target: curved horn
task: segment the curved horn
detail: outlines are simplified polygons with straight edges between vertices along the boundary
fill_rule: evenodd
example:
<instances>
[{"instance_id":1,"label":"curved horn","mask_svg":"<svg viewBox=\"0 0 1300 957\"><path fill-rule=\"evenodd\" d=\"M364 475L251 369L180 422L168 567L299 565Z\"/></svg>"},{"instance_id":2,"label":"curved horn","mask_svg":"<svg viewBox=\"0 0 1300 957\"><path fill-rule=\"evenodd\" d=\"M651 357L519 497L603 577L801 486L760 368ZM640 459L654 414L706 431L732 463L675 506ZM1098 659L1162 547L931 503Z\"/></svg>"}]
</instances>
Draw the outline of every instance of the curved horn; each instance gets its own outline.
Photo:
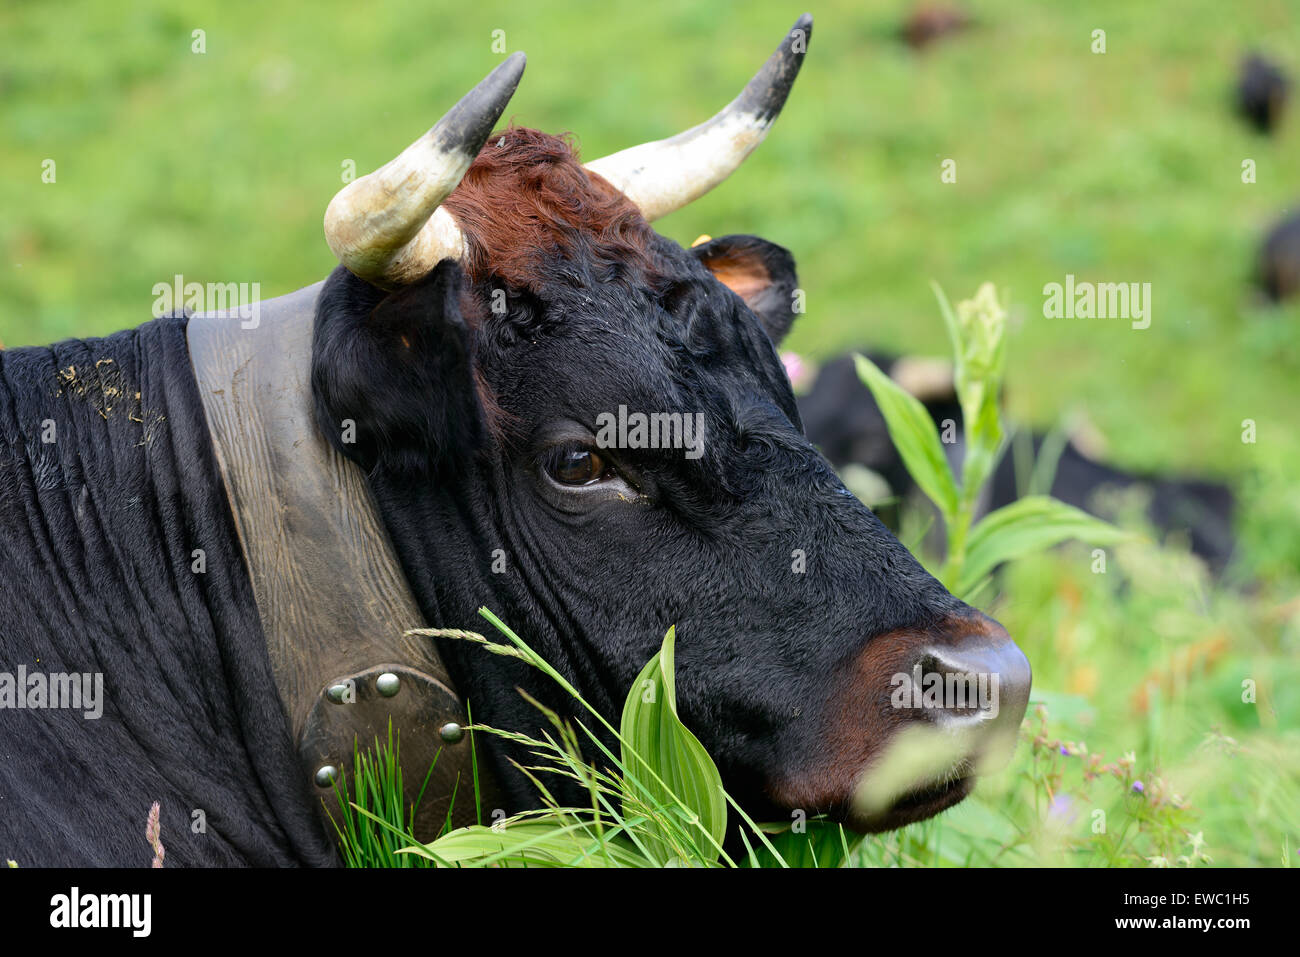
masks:
<instances>
[{"instance_id":1,"label":"curved horn","mask_svg":"<svg viewBox=\"0 0 1300 957\"><path fill-rule=\"evenodd\" d=\"M357 276L383 286L393 286L419 279L445 258L463 258L465 247L463 235L451 215L437 207L455 188L486 141L518 85L526 61L523 53L516 51L471 90L434 127L390 162L344 187L328 205L324 222L327 242L342 264Z\"/></svg>"},{"instance_id":2,"label":"curved horn","mask_svg":"<svg viewBox=\"0 0 1300 957\"><path fill-rule=\"evenodd\" d=\"M806 13L797 20L781 44L735 100L708 121L668 139L641 144L588 163L585 168L602 176L634 202L650 222L687 205L726 179L763 140L783 106L801 66L812 31L812 16Z\"/></svg>"}]
</instances>

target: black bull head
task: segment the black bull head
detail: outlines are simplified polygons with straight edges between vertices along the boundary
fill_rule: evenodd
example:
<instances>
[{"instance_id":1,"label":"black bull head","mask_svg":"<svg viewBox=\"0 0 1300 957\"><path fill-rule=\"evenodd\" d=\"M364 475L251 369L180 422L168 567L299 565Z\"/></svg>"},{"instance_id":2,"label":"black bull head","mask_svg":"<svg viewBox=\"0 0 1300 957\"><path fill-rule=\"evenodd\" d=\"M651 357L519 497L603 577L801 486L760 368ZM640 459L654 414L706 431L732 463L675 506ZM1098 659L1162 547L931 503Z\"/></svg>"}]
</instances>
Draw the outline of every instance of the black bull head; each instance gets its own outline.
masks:
<instances>
[{"instance_id":1,"label":"black bull head","mask_svg":"<svg viewBox=\"0 0 1300 957\"><path fill-rule=\"evenodd\" d=\"M898 826L963 798L991 738L1017 728L1028 697L1029 665L999 625L950 596L845 488L805 436L775 348L794 318L795 268L786 250L754 237L724 236L687 250L653 232L648 222L690 202L728 176L768 132L800 68L812 26L805 16L733 104L700 127L581 166L566 142L528 129L491 133L523 71L522 55L505 61L428 133L389 164L340 191L325 216L328 240L344 265L327 282L317 308L312 378L318 425L344 455L361 464L424 616L443 625L465 625L485 603L512 623L596 705L611 716L669 625L678 626L678 699L683 718L716 758L732 791L759 809L830 811L866 829ZM516 687L567 710L524 666L451 643L443 649L454 677L484 723L520 729L537 727L538 714ZM937 727L963 743L940 767L895 787L873 805L852 800L902 730ZM898 678L981 675L999 699L995 705L899 706ZM511 803L529 804L529 785L501 765Z\"/></svg>"},{"instance_id":2,"label":"black bull head","mask_svg":"<svg viewBox=\"0 0 1300 957\"><path fill-rule=\"evenodd\" d=\"M648 226L723 181L760 142L787 98L810 38L811 19L804 16L738 98L713 119L680 135L581 165L567 142L530 129L492 131L523 72L522 55L508 58L423 137L390 163L342 189L326 212L327 241L342 261L316 303L311 385L317 425L342 454L360 464L422 614L433 625L466 628L483 604L495 610L611 718L670 625L677 625L677 698L683 719L714 756L732 793L759 813L830 812L865 830L896 827L946 808L969 792L981 757L1019 726L1029 692L1029 665L1001 626L951 596L846 489L806 437L775 347L795 319L795 264L784 249L752 236L728 236L684 249ZM440 650L477 720L506 729L535 730L541 719L518 688L564 712L572 707L523 665L450 640ZM921 727L959 743L940 767L913 773L872 804L853 797L880 770L890 747ZM972 674L994 690L994 702L921 706L921 692L899 699L899 675L910 680ZM532 788L495 745L492 756L512 807L536 804Z\"/></svg>"}]
</instances>

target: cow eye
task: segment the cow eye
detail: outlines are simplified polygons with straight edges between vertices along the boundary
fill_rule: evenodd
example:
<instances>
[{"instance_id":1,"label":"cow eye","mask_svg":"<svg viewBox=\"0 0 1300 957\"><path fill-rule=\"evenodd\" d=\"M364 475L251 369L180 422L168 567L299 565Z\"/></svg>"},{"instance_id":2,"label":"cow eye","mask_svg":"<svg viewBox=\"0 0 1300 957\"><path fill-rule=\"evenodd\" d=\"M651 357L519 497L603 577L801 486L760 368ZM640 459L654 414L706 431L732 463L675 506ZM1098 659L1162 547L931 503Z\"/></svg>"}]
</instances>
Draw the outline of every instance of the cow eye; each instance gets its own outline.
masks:
<instances>
[{"instance_id":1,"label":"cow eye","mask_svg":"<svg viewBox=\"0 0 1300 957\"><path fill-rule=\"evenodd\" d=\"M546 455L543 464L548 475L557 483L568 486L584 486L612 477L616 470L604 460L596 451L580 446L562 446L551 450Z\"/></svg>"}]
</instances>

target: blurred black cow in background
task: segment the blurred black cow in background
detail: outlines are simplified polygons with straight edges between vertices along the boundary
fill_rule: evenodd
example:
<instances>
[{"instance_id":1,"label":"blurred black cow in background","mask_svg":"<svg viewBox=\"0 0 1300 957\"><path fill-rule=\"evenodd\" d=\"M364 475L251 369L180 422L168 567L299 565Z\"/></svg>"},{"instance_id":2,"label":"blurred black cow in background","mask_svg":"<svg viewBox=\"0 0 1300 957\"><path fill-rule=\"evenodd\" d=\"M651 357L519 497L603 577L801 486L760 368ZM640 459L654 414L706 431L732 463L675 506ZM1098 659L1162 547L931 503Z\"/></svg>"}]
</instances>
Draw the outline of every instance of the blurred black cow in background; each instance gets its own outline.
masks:
<instances>
[{"instance_id":1,"label":"blurred black cow in background","mask_svg":"<svg viewBox=\"0 0 1300 957\"><path fill-rule=\"evenodd\" d=\"M1280 302L1296 295L1300 290L1300 211L1286 217L1273 227L1263 241L1258 258L1256 279L1265 296L1272 302Z\"/></svg>"},{"instance_id":2,"label":"blurred black cow in background","mask_svg":"<svg viewBox=\"0 0 1300 957\"><path fill-rule=\"evenodd\" d=\"M1290 89L1290 80L1281 67L1253 52L1242 59L1235 94L1236 112L1260 133L1271 134L1276 130L1285 111ZM1300 291L1300 213L1292 213L1273 226L1263 241L1257 259L1254 280L1268 300L1276 303L1291 297Z\"/></svg>"},{"instance_id":3,"label":"blurred black cow in background","mask_svg":"<svg viewBox=\"0 0 1300 957\"><path fill-rule=\"evenodd\" d=\"M1081 447L1087 442L1035 434L1031 437L1033 460L1058 454L1049 492L1054 497L1103 518L1114 518L1107 492L1134 492L1146 499L1145 517L1160 537L1185 536L1190 549L1217 575L1225 569L1235 545L1233 526L1235 498L1229 486L1213 481L1123 472L1096 460ZM856 465L870 470L887 485L893 500L870 502L885 523L898 530L898 504L915 486L889 436L885 421L868 388L860 382L851 353L826 361L797 402L807 436L838 469ZM942 434L950 419L957 442L944 446L955 468L962 458L962 416L948 362L886 356L865 351L879 367L924 403ZM1023 477L1019 475L1011 446L1003 456L980 503L980 514L1008 505L1024 494Z\"/></svg>"},{"instance_id":4,"label":"blurred black cow in background","mask_svg":"<svg viewBox=\"0 0 1300 957\"><path fill-rule=\"evenodd\" d=\"M1289 79L1279 66L1256 54L1249 54L1241 63L1236 94L1236 105L1238 113L1260 133L1271 134L1277 127L1283 114L1289 94Z\"/></svg>"}]
</instances>

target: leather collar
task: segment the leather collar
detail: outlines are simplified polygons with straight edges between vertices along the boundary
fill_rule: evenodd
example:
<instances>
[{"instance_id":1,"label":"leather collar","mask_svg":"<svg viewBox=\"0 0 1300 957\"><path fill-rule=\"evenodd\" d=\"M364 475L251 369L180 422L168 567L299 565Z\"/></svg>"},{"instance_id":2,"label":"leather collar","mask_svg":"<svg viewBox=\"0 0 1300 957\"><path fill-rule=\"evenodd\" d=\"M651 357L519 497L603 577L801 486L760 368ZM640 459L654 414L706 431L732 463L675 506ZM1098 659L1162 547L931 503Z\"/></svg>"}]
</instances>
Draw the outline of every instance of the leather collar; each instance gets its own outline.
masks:
<instances>
[{"instance_id":1,"label":"leather collar","mask_svg":"<svg viewBox=\"0 0 1300 957\"><path fill-rule=\"evenodd\" d=\"M442 748L416 817L416 835L427 842L437 835L459 778L453 821L459 825L473 822L475 814L468 734L459 743L445 743L439 732L449 723L465 726L465 709L431 640L404 636L406 630L425 626L360 469L327 443L315 426L310 389L311 352L318 284L257 305L253 316L195 314L188 322L189 351L217 459L252 584L275 680L310 789L339 815L326 786L329 767L352 772L354 739L363 746L387 739L388 717L399 740L408 807L420 790L434 754ZM480 782L487 789L485 760L478 761Z\"/></svg>"}]
</instances>

